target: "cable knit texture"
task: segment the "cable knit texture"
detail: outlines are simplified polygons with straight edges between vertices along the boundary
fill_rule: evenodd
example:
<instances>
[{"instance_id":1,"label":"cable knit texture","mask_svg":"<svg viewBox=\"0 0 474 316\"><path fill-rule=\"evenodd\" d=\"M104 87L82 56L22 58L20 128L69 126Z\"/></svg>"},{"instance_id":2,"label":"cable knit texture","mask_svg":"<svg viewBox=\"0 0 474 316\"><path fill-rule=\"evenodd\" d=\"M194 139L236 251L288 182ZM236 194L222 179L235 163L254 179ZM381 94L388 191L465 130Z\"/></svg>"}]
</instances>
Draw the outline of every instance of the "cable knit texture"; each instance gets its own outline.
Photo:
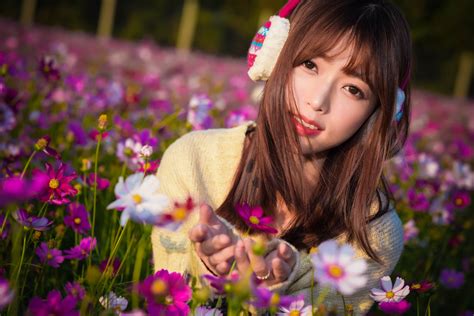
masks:
<instances>
[{"instance_id":1,"label":"cable knit texture","mask_svg":"<svg viewBox=\"0 0 474 316\"><path fill-rule=\"evenodd\" d=\"M171 200L184 201L189 195L198 203L205 202L215 210L222 204L231 187L232 181L242 153L246 129L252 122L234 128L197 131L186 134L170 145L163 155L157 174L160 184L159 192L167 195ZM374 303L369 296L370 289L377 286L381 277L391 274L403 250L403 226L397 214L393 209L369 224L369 239L373 248L385 264L380 265L368 257L362 249L353 244L357 257L366 259L368 263L368 281L366 286L351 296L345 297L346 303L353 305L354 315L364 315ZM210 272L195 253L192 243L188 240L188 232L198 221L198 212L194 211L185 222L176 232L155 228L152 233L153 255L155 271L162 269L197 276ZM313 276L310 255L305 251L299 251L293 271L285 282L272 286L271 289L280 293L290 295L304 294L306 303L311 304L310 289ZM330 291L325 300L326 307L336 306L339 315L343 315L343 305L341 295ZM314 290L315 298L319 295L321 288L316 284ZM378 206L375 202L370 209L372 214L376 212ZM237 234L242 234L228 222L224 221ZM343 234L336 240L341 243L345 242L345 236ZM267 251L271 251L277 243L273 242Z\"/></svg>"}]
</instances>

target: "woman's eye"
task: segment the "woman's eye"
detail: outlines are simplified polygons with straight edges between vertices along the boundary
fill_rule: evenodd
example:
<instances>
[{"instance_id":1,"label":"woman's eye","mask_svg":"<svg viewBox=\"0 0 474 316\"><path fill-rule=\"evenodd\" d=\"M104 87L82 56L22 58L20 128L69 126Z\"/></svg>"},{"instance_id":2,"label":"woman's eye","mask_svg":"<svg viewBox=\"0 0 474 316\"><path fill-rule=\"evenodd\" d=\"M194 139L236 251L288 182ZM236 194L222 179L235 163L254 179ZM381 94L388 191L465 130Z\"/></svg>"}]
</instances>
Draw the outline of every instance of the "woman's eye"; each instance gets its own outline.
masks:
<instances>
[{"instance_id":1,"label":"woman's eye","mask_svg":"<svg viewBox=\"0 0 474 316\"><path fill-rule=\"evenodd\" d=\"M310 70L317 70L316 64L310 60L308 60L303 62L304 67Z\"/></svg>"},{"instance_id":2,"label":"woman's eye","mask_svg":"<svg viewBox=\"0 0 474 316\"><path fill-rule=\"evenodd\" d=\"M364 93L358 88L354 86L346 86L345 88L348 92L357 97L361 99L366 97L365 96Z\"/></svg>"}]
</instances>

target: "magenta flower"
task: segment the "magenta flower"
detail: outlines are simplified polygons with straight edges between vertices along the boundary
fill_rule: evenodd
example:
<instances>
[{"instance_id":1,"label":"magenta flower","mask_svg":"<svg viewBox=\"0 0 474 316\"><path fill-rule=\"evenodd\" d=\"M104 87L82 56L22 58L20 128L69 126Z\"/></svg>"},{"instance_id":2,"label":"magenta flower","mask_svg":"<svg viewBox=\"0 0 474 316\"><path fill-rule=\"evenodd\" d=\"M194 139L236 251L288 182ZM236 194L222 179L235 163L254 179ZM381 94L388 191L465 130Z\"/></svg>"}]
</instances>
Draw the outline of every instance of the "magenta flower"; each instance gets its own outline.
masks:
<instances>
[{"instance_id":1,"label":"magenta flower","mask_svg":"<svg viewBox=\"0 0 474 316\"><path fill-rule=\"evenodd\" d=\"M83 234L87 233L91 228L88 217L88 213L84 205L77 202L70 203L67 208L68 210L68 215L64 217L64 221L65 225L72 228L76 232Z\"/></svg>"},{"instance_id":2,"label":"magenta flower","mask_svg":"<svg viewBox=\"0 0 474 316\"><path fill-rule=\"evenodd\" d=\"M110 263L108 269L110 269L112 270L112 274L113 276L116 275L121 264L121 260L119 258L115 258L111 264ZM103 272L105 271L107 264L107 263L109 259L108 258L100 262L99 267L100 271Z\"/></svg>"},{"instance_id":3,"label":"magenta flower","mask_svg":"<svg viewBox=\"0 0 474 316\"><path fill-rule=\"evenodd\" d=\"M459 288L463 285L465 280L463 272L459 272L453 269L443 269L441 272L440 279L440 283L444 286L449 289L455 289Z\"/></svg>"},{"instance_id":4,"label":"magenta flower","mask_svg":"<svg viewBox=\"0 0 474 316\"><path fill-rule=\"evenodd\" d=\"M276 234L278 231L269 224L273 221L271 217L265 217L263 209L259 206L254 207L250 207L247 203L243 203L245 204L236 206L237 211L240 216L246 223L250 228L263 232L271 234Z\"/></svg>"},{"instance_id":5,"label":"magenta flower","mask_svg":"<svg viewBox=\"0 0 474 316\"><path fill-rule=\"evenodd\" d=\"M39 231L45 231L49 229L51 227L49 227L52 223L52 221L50 221L45 217L41 217L41 218L34 216L30 214L25 210L23 209L18 209L13 215L17 222L27 228Z\"/></svg>"},{"instance_id":6,"label":"magenta flower","mask_svg":"<svg viewBox=\"0 0 474 316\"><path fill-rule=\"evenodd\" d=\"M169 230L176 231L187 219L196 206L192 198L188 197L183 203L178 202L174 202L174 206L172 210L168 212L158 215L156 221L154 225L165 228Z\"/></svg>"},{"instance_id":7,"label":"magenta flower","mask_svg":"<svg viewBox=\"0 0 474 316\"><path fill-rule=\"evenodd\" d=\"M96 180L97 182L97 189L101 191L106 189L109 187L110 183L110 181L104 178L100 178L98 175ZM92 187L94 186L95 179L95 173L90 173L87 179L87 184Z\"/></svg>"},{"instance_id":8,"label":"magenta flower","mask_svg":"<svg viewBox=\"0 0 474 316\"><path fill-rule=\"evenodd\" d=\"M205 274L201 276L209 283L209 284L214 291L214 293L218 295L222 295L225 294L226 286L228 284L236 283L240 279L239 274L235 271L233 271L230 276L225 275L221 276L216 276L209 274Z\"/></svg>"},{"instance_id":9,"label":"magenta flower","mask_svg":"<svg viewBox=\"0 0 474 316\"><path fill-rule=\"evenodd\" d=\"M420 282L412 282L410 285L410 290L413 291L420 293L424 293L434 288L434 283L426 280L424 280Z\"/></svg>"},{"instance_id":10,"label":"magenta flower","mask_svg":"<svg viewBox=\"0 0 474 316\"><path fill-rule=\"evenodd\" d=\"M40 72L47 81L54 82L58 81L61 77L59 69L57 62L54 57L50 56L44 56L40 59L39 66L39 70Z\"/></svg>"},{"instance_id":11,"label":"magenta flower","mask_svg":"<svg viewBox=\"0 0 474 316\"><path fill-rule=\"evenodd\" d=\"M409 310L411 306L409 302L405 300L402 300L398 302L391 301L393 302L383 302L379 303L379 309L388 314L394 314L399 315L403 314Z\"/></svg>"},{"instance_id":12,"label":"magenta flower","mask_svg":"<svg viewBox=\"0 0 474 316\"><path fill-rule=\"evenodd\" d=\"M470 205L471 204L471 200L469 192L465 191L457 191L453 194L452 198L452 202L455 208L461 209L466 207Z\"/></svg>"},{"instance_id":13,"label":"magenta flower","mask_svg":"<svg viewBox=\"0 0 474 316\"><path fill-rule=\"evenodd\" d=\"M77 190L72 187L70 182L77 177L75 173L67 176L64 174L65 172L66 165L61 162L59 167L56 171L49 163L45 163L46 169L46 173L38 169L36 169L33 171L35 175L44 174L48 176L49 180L48 185L48 190L39 197L44 202L50 202L51 204L60 205L65 204L70 202L68 198L69 196L72 197L77 194Z\"/></svg>"},{"instance_id":14,"label":"magenta flower","mask_svg":"<svg viewBox=\"0 0 474 316\"><path fill-rule=\"evenodd\" d=\"M188 107L187 119L188 123L192 125L193 129L198 130L209 129L212 125L212 118L210 115L210 111L213 106L213 104L209 97L205 94L196 94L191 97Z\"/></svg>"},{"instance_id":15,"label":"magenta flower","mask_svg":"<svg viewBox=\"0 0 474 316\"><path fill-rule=\"evenodd\" d=\"M30 302L28 308L32 315L39 316L48 316L52 315L59 316L79 316L79 311L75 310L75 307L77 303L76 299L70 296L67 296L63 299L59 290L53 290L48 293L46 300L44 300L38 297L34 297Z\"/></svg>"},{"instance_id":16,"label":"magenta flower","mask_svg":"<svg viewBox=\"0 0 474 316\"><path fill-rule=\"evenodd\" d=\"M424 212L428 211L430 205L429 201L426 196L422 193L418 193L415 189L411 188L407 191L407 195L409 202L410 207L415 211Z\"/></svg>"},{"instance_id":17,"label":"magenta flower","mask_svg":"<svg viewBox=\"0 0 474 316\"><path fill-rule=\"evenodd\" d=\"M77 282L71 283L72 282L67 282L64 288L68 296L70 296L74 298L79 301L83 299L86 293L84 287Z\"/></svg>"},{"instance_id":18,"label":"magenta flower","mask_svg":"<svg viewBox=\"0 0 474 316\"><path fill-rule=\"evenodd\" d=\"M169 272L163 269L147 277L139 286L139 293L145 297L148 304L147 308L150 315L162 315L177 316L186 315L189 313L190 309L187 303L191 299L192 293L184 278L181 274L174 272Z\"/></svg>"},{"instance_id":19,"label":"magenta flower","mask_svg":"<svg viewBox=\"0 0 474 316\"><path fill-rule=\"evenodd\" d=\"M0 311L5 307L12 301L14 296L14 292L10 287L8 282L9 281L0 276Z\"/></svg>"},{"instance_id":20,"label":"magenta flower","mask_svg":"<svg viewBox=\"0 0 474 316\"><path fill-rule=\"evenodd\" d=\"M250 303L257 308L267 309L274 313L281 308L288 308L293 301L301 300L302 297L283 296L264 287L257 287L253 289L254 300Z\"/></svg>"},{"instance_id":21,"label":"magenta flower","mask_svg":"<svg viewBox=\"0 0 474 316\"><path fill-rule=\"evenodd\" d=\"M95 250L96 244L96 238L88 237L86 237L81 240L79 245L76 246L68 250L65 250L66 255L64 257L67 259L74 259L81 260L87 258L91 253L94 248Z\"/></svg>"},{"instance_id":22,"label":"magenta flower","mask_svg":"<svg viewBox=\"0 0 474 316\"><path fill-rule=\"evenodd\" d=\"M62 255L62 251L58 249L50 249L47 242L42 242L39 247L36 248L35 252L38 256L40 260L43 264L47 264L52 267L54 268L58 268L60 264L64 261L64 257Z\"/></svg>"},{"instance_id":23,"label":"magenta flower","mask_svg":"<svg viewBox=\"0 0 474 316\"><path fill-rule=\"evenodd\" d=\"M29 200L43 194L46 190L48 186L49 177L42 173L34 175L30 180L18 177L17 176L3 179L0 179L0 207L11 203L15 203Z\"/></svg>"},{"instance_id":24,"label":"magenta flower","mask_svg":"<svg viewBox=\"0 0 474 316\"><path fill-rule=\"evenodd\" d=\"M49 145L51 138L48 136L42 136L35 144L35 150L44 152L45 154L58 160L62 158L61 157L58 152L49 146Z\"/></svg>"}]
</instances>

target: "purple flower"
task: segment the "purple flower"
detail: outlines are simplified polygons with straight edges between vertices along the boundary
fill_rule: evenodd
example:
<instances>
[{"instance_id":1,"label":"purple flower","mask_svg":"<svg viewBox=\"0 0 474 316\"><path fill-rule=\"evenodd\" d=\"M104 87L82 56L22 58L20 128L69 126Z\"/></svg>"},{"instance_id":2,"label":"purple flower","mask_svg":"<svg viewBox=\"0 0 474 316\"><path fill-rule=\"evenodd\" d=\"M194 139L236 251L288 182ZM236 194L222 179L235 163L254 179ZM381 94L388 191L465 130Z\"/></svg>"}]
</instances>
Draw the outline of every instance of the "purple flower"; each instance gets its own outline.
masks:
<instances>
[{"instance_id":1,"label":"purple flower","mask_svg":"<svg viewBox=\"0 0 474 316\"><path fill-rule=\"evenodd\" d=\"M163 269L147 277L139 286L139 293L145 297L148 303L148 311L150 315L164 315L175 316L187 315L190 310L187 304L191 298L192 294L191 290L181 274L174 272L169 272Z\"/></svg>"},{"instance_id":2,"label":"purple flower","mask_svg":"<svg viewBox=\"0 0 474 316\"><path fill-rule=\"evenodd\" d=\"M66 259L74 259L81 260L87 258L95 247L96 247L96 238L88 237L86 237L81 240L79 245L76 246L68 250L65 250L66 255L65 256Z\"/></svg>"},{"instance_id":3,"label":"purple flower","mask_svg":"<svg viewBox=\"0 0 474 316\"><path fill-rule=\"evenodd\" d=\"M194 129L199 130L210 128L212 124L212 119L209 114L209 112L212 108L212 102L207 95L203 94L196 94L191 97L188 107L187 120L190 123Z\"/></svg>"},{"instance_id":4,"label":"purple flower","mask_svg":"<svg viewBox=\"0 0 474 316\"><path fill-rule=\"evenodd\" d=\"M61 162L57 170L54 170L52 166L48 163L45 163L46 169L46 173L38 169L33 170L34 175L45 175L49 178L48 187L47 191L40 196L41 201L46 202L50 202L51 204L60 205L65 204L70 202L68 197L72 197L77 194L77 190L72 187L70 183L73 180L77 177L75 173L67 176L64 174L65 172L66 165Z\"/></svg>"},{"instance_id":5,"label":"purple flower","mask_svg":"<svg viewBox=\"0 0 474 316\"><path fill-rule=\"evenodd\" d=\"M13 215L17 222L27 228L39 231L45 231L49 229L51 227L49 227L52 223L52 221L50 221L45 217L41 217L41 218L34 216L30 214L25 210L23 209L18 209Z\"/></svg>"},{"instance_id":6,"label":"purple flower","mask_svg":"<svg viewBox=\"0 0 474 316\"><path fill-rule=\"evenodd\" d=\"M274 228L270 226L272 219L271 217L265 217L263 209L260 206L252 207L245 203L246 204L236 206L237 211L240 216L247 224L251 228L263 232L271 234L276 234L278 231Z\"/></svg>"},{"instance_id":7,"label":"purple flower","mask_svg":"<svg viewBox=\"0 0 474 316\"><path fill-rule=\"evenodd\" d=\"M32 315L39 316L48 316L52 315L59 316L79 316L79 311L75 310L75 307L77 303L76 299L70 296L67 296L63 299L59 290L53 290L48 293L46 300L44 300L38 297L34 297L30 302L28 308Z\"/></svg>"},{"instance_id":8,"label":"purple flower","mask_svg":"<svg viewBox=\"0 0 474 316\"><path fill-rule=\"evenodd\" d=\"M110 266L106 269L109 270L111 270L113 276L117 274L118 270L119 269L121 264L121 260L118 258L116 258L112 261L114 262L108 265ZM109 258L106 259L100 262L99 267L100 271L105 272Z\"/></svg>"},{"instance_id":9,"label":"purple flower","mask_svg":"<svg viewBox=\"0 0 474 316\"><path fill-rule=\"evenodd\" d=\"M44 56L40 59L39 66L39 70L40 72L47 81L49 81L53 82L58 81L61 77L57 63L54 57L50 56Z\"/></svg>"},{"instance_id":10,"label":"purple flower","mask_svg":"<svg viewBox=\"0 0 474 316\"><path fill-rule=\"evenodd\" d=\"M81 286L78 282L70 283L72 282L67 282L65 286L65 290L68 296L70 296L74 298L79 301L83 299L85 295L85 290L83 286Z\"/></svg>"},{"instance_id":11,"label":"purple flower","mask_svg":"<svg viewBox=\"0 0 474 316\"><path fill-rule=\"evenodd\" d=\"M62 158L61 157L56 150L49 146L50 140L51 140L49 136L42 136L35 144L35 150L44 152L45 154L58 160Z\"/></svg>"},{"instance_id":12,"label":"purple flower","mask_svg":"<svg viewBox=\"0 0 474 316\"><path fill-rule=\"evenodd\" d=\"M42 194L47 188L49 177L44 174L35 174L33 178L29 180L15 176L10 178L0 179L0 207L11 203L15 203L29 200L37 196Z\"/></svg>"},{"instance_id":13,"label":"purple flower","mask_svg":"<svg viewBox=\"0 0 474 316\"><path fill-rule=\"evenodd\" d=\"M64 221L65 225L72 228L76 232L83 234L87 233L91 228L88 217L88 213L84 205L77 202L70 203L67 208L68 210L68 215L64 217Z\"/></svg>"},{"instance_id":14,"label":"purple flower","mask_svg":"<svg viewBox=\"0 0 474 316\"><path fill-rule=\"evenodd\" d=\"M463 272L459 272L453 269L443 269L441 272L440 279L440 283L444 286L449 289L455 289L459 288L463 285L465 280Z\"/></svg>"},{"instance_id":15,"label":"purple flower","mask_svg":"<svg viewBox=\"0 0 474 316\"><path fill-rule=\"evenodd\" d=\"M54 268L58 268L60 264L64 261L64 257L62 255L62 251L58 249L50 249L47 242L42 242L38 248L36 248L35 252L38 256L40 260L43 264L47 264Z\"/></svg>"},{"instance_id":16,"label":"purple flower","mask_svg":"<svg viewBox=\"0 0 474 316\"><path fill-rule=\"evenodd\" d=\"M407 195L409 200L409 204L412 209L416 211L425 212L427 211L430 205L430 204L426 196L422 193L418 193L415 189L411 188L407 191Z\"/></svg>"},{"instance_id":17,"label":"purple flower","mask_svg":"<svg viewBox=\"0 0 474 316\"><path fill-rule=\"evenodd\" d=\"M222 295L225 293L226 289L226 285L229 284L235 283L240 280L239 279L239 274L235 271L233 271L230 276L225 275L223 276L216 276L209 274L205 274L201 276L206 280L217 295Z\"/></svg>"},{"instance_id":18,"label":"purple flower","mask_svg":"<svg viewBox=\"0 0 474 316\"><path fill-rule=\"evenodd\" d=\"M97 189L102 191L108 188L110 184L110 181L104 178L100 178L98 175L96 180L97 182ZM89 186L93 187L95 180L95 173L90 173L86 181Z\"/></svg>"},{"instance_id":19,"label":"purple flower","mask_svg":"<svg viewBox=\"0 0 474 316\"><path fill-rule=\"evenodd\" d=\"M466 207L470 205L471 201L470 195L469 192L463 190L461 191L455 191L452 197L452 204L453 204L455 208L461 209Z\"/></svg>"},{"instance_id":20,"label":"purple flower","mask_svg":"<svg viewBox=\"0 0 474 316\"><path fill-rule=\"evenodd\" d=\"M251 304L258 308L268 309L273 313L277 311L281 308L288 308L293 301L300 300L303 298L301 297L283 296L264 287L257 287L252 291L255 297Z\"/></svg>"},{"instance_id":21,"label":"purple flower","mask_svg":"<svg viewBox=\"0 0 474 316\"><path fill-rule=\"evenodd\" d=\"M225 126L229 128L238 126L243 124L251 120L252 120L256 119L257 115L257 111L255 107L247 105L239 108L230 112L226 119L225 124Z\"/></svg>"},{"instance_id":22,"label":"purple flower","mask_svg":"<svg viewBox=\"0 0 474 316\"><path fill-rule=\"evenodd\" d=\"M81 145L86 145L87 143L87 135L86 133L79 122L74 121L69 123L68 128L70 132L74 135L74 140L76 144Z\"/></svg>"},{"instance_id":23,"label":"purple flower","mask_svg":"<svg viewBox=\"0 0 474 316\"><path fill-rule=\"evenodd\" d=\"M409 302L405 300L402 300L398 302L381 302L379 305L379 309L388 314L395 314L399 315L403 314L408 311L411 306Z\"/></svg>"},{"instance_id":24,"label":"purple flower","mask_svg":"<svg viewBox=\"0 0 474 316\"><path fill-rule=\"evenodd\" d=\"M0 277L0 311L5 307L13 300L14 294L13 290L11 289L10 288L8 281L2 277Z\"/></svg>"},{"instance_id":25,"label":"purple flower","mask_svg":"<svg viewBox=\"0 0 474 316\"><path fill-rule=\"evenodd\" d=\"M5 133L13 129L16 125L16 120L14 112L4 103L0 101L0 133Z\"/></svg>"}]
</instances>

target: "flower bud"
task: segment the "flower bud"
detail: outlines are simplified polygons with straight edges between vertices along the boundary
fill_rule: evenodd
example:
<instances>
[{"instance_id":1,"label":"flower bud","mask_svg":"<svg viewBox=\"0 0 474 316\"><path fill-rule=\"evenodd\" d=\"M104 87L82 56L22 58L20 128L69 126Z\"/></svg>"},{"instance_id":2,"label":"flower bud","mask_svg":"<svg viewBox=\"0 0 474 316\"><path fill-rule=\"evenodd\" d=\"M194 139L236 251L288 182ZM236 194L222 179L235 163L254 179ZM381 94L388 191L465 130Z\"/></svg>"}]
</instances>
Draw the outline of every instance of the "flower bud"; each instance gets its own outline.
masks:
<instances>
[{"instance_id":1,"label":"flower bud","mask_svg":"<svg viewBox=\"0 0 474 316\"><path fill-rule=\"evenodd\" d=\"M102 114L99 116L98 123L98 127L99 131L104 131L106 129L107 121L107 116L106 114Z\"/></svg>"}]
</instances>

